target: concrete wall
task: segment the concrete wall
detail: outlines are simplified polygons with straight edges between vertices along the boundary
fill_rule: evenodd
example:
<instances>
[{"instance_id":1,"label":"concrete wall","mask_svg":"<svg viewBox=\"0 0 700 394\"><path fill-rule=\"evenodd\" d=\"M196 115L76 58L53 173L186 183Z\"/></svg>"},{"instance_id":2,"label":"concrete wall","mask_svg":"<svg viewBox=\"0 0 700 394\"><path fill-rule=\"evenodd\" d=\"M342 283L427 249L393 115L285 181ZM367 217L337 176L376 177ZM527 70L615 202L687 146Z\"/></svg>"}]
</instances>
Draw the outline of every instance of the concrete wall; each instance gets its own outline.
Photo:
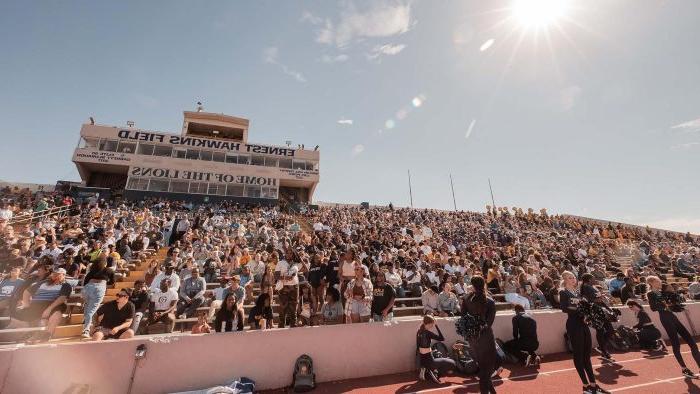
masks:
<instances>
[{"instance_id":1,"label":"concrete wall","mask_svg":"<svg viewBox=\"0 0 700 394\"><path fill-rule=\"evenodd\" d=\"M133 393L158 393L190 390L223 384L235 376L247 376L257 381L259 389L279 388L290 384L294 360L303 353L311 355L314 360L317 379L321 382L411 371L415 366L415 335L421 320L417 318L411 321L287 329L204 335L185 335L139 337L131 340L94 343L74 343L16 347L0 350L0 392L9 394L18 393L61 393L72 387L89 384L94 393L125 393L128 387L136 345L146 343L148 347L146 358L138 363L133 389ZM563 339L565 315L558 311L538 311L533 314L537 321L542 355L564 351ZM511 338L511 313L497 315L494 329L496 336L505 340ZM439 319L438 323L450 344L457 339L453 319ZM688 304L688 315L697 326L700 321L700 303ZM630 325L636 322L628 308L623 308L622 324ZM692 331L685 314L681 313L678 318ZM657 315L653 312L652 319L661 328Z\"/></svg>"}]
</instances>

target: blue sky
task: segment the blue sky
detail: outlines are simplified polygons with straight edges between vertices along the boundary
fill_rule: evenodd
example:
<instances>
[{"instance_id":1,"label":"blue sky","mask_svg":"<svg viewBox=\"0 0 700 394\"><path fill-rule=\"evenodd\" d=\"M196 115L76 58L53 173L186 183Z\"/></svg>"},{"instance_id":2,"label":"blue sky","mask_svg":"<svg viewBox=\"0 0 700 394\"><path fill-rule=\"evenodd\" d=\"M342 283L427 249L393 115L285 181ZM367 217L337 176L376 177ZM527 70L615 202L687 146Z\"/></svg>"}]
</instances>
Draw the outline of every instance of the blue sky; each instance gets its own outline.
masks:
<instances>
[{"instance_id":1,"label":"blue sky","mask_svg":"<svg viewBox=\"0 0 700 394\"><path fill-rule=\"evenodd\" d=\"M53 183L58 179L79 179L71 158L81 124L93 115L98 123L121 125L132 119L140 129L179 132L183 111L202 99L207 110L250 118L252 142L281 144L286 140L322 147L321 180L315 199L324 201L408 204L407 169L412 171L414 206L451 209L449 174L453 175L458 209L481 210L490 199L487 180L491 177L497 204L524 207L700 232L700 54L698 50L700 1L568 0L565 14L544 27L527 27L513 14L513 1L371 1L142 2L10 1L0 2L0 110L4 140L0 148L0 180Z\"/></svg>"}]
</instances>

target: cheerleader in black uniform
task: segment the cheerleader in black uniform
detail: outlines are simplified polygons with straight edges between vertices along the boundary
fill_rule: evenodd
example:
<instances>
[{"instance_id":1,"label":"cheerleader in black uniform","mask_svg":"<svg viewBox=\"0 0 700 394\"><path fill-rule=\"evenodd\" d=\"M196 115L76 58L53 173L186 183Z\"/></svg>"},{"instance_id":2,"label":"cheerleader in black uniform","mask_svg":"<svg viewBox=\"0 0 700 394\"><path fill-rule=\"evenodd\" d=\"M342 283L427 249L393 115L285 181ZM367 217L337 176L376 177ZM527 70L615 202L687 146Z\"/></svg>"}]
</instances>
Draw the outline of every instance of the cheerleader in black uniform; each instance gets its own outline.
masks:
<instances>
[{"instance_id":1,"label":"cheerleader in black uniform","mask_svg":"<svg viewBox=\"0 0 700 394\"><path fill-rule=\"evenodd\" d=\"M647 283L650 289L647 296L651 310L659 313L660 320L668 336L671 343L675 358L682 368L683 375L690 378L698 378L686 365L680 351L680 343L679 336L685 340L691 349L691 353L697 365L700 366L700 353L697 345L692 336L679 320L671 309L672 304L662 291L662 282L658 277L654 276L647 277Z\"/></svg>"},{"instance_id":2,"label":"cheerleader in black uniform","mask_svg":"<svg viewBox=\"0 0 700 394\"><path fill-rule=\"evenodd\" d=\"M577 284L577 280L574 274L569 271L562 272L562 288L559 293L560 299L560 307L563 312L567 313L566 330L571 343L574 364L577 371L583 384L583 394L606 393L610 393L599 387L596 383L591 361L592 342L589 328L585 321L583 316L579 313L579 305L581 298Z\"/></svg>"},{"instance_id":3,"label":"cheerleader in black uniform","mask_svg":"<svg viewBox=\"0 0 700 394\"><path fill-rule=\"evenodd\" d=\"M419 380L429 379L434 382L440 384L440 376L452 371L456 370L456 364L454 360L450 358L434 358L432 351L431 344L433 340L438 341L445 341L444 337L432 316L428 315L423 317L423 323L417 333L417 348L419 355L420 365ZM437 329L437 335L431 330Z\"/></svg>"},{"instance_id":4,"label":"cheerleader in black uniform","mask_svg":"<svg viewBox=\"0 0 700 394\"><path fill-rule=\"evenodd\" d=\"M474 316L482 317L486 325L481 329L480 334L477 338L469 339L469 344L474 353L475 358L479 367L479 384L481 393L497 393L491 380L497 364L497 357L494 334L491 327L495 318L495 304L492 298L487 296L484 277L478 276L473 276L470 282L475 290L465 298L463 305L463 312L467 312Z\"/></svg>"},{"instance_id":5,"label":"cheerleader in black uniform","mask_svg":"<svg viewBox=\"0 0 700 394\"><path fill-rule=\"evenodd\" d=\"M612 325L609 321L606 321L604 326L600 328L596 328L596 338L598 342L598 346L596 349L604 360L611 362L615 361L608 351L609 345L614 329ZM585 273L581 277L580 295L592 304L597 303L602 303L601 298L602 297L599 291L592 285L593 279L593 275L589 273Z\"/></svg>"}]
</instances>

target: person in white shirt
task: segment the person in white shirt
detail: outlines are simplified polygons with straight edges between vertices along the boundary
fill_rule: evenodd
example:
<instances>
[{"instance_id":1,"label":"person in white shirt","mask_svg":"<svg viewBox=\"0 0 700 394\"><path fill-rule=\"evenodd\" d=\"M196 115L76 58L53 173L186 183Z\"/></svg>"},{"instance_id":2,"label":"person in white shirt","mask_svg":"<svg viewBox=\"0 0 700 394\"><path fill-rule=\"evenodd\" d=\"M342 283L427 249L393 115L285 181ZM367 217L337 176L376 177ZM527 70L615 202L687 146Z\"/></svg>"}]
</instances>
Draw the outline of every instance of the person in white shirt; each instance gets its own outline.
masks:
<instances>
[{"instance_id":1,"label":"person in white shirt","mask_svg":"<svg viewBox=\"0 0 700 394\"><path fill-rule=\"evenodd\" d=\"M165 332L170 333L173 331L176 317L175 314L176 305L179 297L178 294L174 289L170 288L170 280L166 278L160 282L159 287L152 292L150 297L149 318L146 323L146 330L147 332L147 327L158 322L161 322L165 324Z\"/></svg>"},{"instance_id":2,"label":"person in white shirt","mask_svg":"<svg viewBox=\"0 0 700 394\"><path fill-rule=\"evenodd\" d=\"M421 275L413 263L409 264L405 273L405 277L407 284L407 290L415 297L420 297L422 294L421 279Z\"/></svg>"},{"instance_id":3,"label":"person in white shirt","mask_svg":"<svg viewBox=\"0 0 700 394\"><path fill-rule=\"evenodd\" d=\"M164 271L155 276L151 284L151 290L156 291L160 286L162 280L166 278L170 279L170 288L174 290L177 293L180 287L180 279L178 275L174 271L174 267L170 264L166 264L164 267Z\"/></svg>"},{"instance_id":4,"label":"person in white shirt","mask_svg":"<svg viewBox=\"0 0 700 394\"><path fill-rule=\"evenodd\" d=\"M289 262L293 258L291 250L287 254L286 259L280 260L277 264L275 270L275 274L279 277L276 288L279 292L280 315L279 316L279 328L284 328L288 322L290 327L295 327L297 318L296 314L299 291L298 266Z\"/></svg>"},{"instance_id":5,"label":"person in white shirt","mask_svg":"<svg viewBox=\"0 0 700 394\"><path fill-rule=\"evenodd\" d=\"M402 281L401 276L397 273L395 268L393 265L389 265L389 268L385 275L386 282L394 288L396 293L399 298L405 297L405 291L402 287Z\"/></svg>"}]
</instances>

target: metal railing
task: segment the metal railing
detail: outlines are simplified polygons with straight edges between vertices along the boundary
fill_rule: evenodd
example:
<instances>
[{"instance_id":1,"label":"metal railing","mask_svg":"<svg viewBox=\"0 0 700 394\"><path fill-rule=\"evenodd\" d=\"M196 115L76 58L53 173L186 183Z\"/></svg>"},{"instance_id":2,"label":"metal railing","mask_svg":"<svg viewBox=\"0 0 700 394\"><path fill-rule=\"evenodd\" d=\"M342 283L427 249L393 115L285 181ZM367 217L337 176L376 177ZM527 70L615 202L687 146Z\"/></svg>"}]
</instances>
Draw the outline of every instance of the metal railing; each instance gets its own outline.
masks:
<instances>
[{"instance_id":1,"label":"metal railing","mask_svg":"<svg viewBox=\"0 0 700 394\"><path fill-rule=\"evenodd\" d=\"M75 205L64 205L62 206L55 207L44 209L46 210L29 212L22 214L14 216L9 220L9 225L25 224L29 224L36 221L39 221L45 218L50 217L56 216L59 218L65 217Z\"/></svg>"}]
</instances>

